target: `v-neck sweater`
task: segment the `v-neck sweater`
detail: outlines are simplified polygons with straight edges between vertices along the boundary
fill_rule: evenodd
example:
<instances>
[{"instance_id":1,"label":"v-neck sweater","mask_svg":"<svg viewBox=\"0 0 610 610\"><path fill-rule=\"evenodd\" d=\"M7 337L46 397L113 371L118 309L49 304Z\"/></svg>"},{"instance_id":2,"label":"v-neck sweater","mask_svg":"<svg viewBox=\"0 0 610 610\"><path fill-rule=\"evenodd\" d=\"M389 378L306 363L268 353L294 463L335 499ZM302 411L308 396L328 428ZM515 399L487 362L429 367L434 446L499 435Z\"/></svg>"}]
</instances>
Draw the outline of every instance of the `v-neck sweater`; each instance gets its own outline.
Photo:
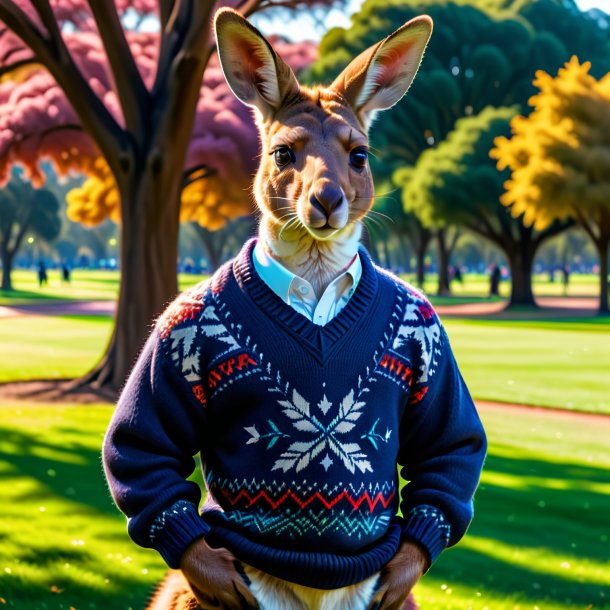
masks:
<instances>
[{"instance_id":1,"label":"v-neck sweater","mask_svg":"<svg viewBox=\"0 0 610 610\"><path fill-rule=\"evenodd\" d=\"M156 548L171 566L176 568L187 545L203 536L212 547L226 547L241 561L273 575L306 586L331 589L360 582L380 570L395 554L402 539L420 543L431 563L446 546L456 543L464 534L473 515L472 503L486 449L485 435L471 399L458 370L445 333L430 304L419 292L373 264L365 250L361 248L362 275L357 289L341 312L325 326L318 326L291 308L262 281L252 264L253 239L211 279L180 295L159 319L121 395L104 443L104 464L112 495L129 520L128 532L139 545ZM195 467L193 456L200 452L208 497L199 513L199 486L186 479ZM408 484L399 492L397 464Z\"/></svg>"}]
</instances>

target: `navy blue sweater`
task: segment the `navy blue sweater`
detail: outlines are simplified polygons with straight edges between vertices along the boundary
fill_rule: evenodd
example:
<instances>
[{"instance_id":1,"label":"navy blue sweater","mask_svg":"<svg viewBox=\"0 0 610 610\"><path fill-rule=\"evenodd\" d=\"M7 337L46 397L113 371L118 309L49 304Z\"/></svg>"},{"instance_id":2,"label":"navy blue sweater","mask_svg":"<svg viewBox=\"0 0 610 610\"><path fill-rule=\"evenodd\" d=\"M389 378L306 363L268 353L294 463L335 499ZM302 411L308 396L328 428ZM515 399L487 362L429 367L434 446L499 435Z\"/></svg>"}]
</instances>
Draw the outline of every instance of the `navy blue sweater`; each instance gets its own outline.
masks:
<instances>
[{"instance_id":1,"label":"navy blue sweater","mask_svg":"<svg viewBox=\"0 0 610 610\"><path fill-rule=\"evenodd\" d=\"M402 539L420 543L432 562L443 549L461 539L472 517L472 500L486 451L484 431L452 355L445 332L428 301L410 286L372 264L365 250L360 251L364 271L356 291L340 314L324 326L316 326L281 300L258 276L252 264L253 239L232 262L225 265L213 278L180 295L158 321L122 393L104 443L104 466L114 499L129 519L128 531L137 544L157 549L171 567L177 567L185 547L201 536L212 546L229 548L238 559L276 576L308 586L331 589L359 582L381 569L394 556ZM200 513L201 490L187 478L195 468L194 456L200 452L208 494ZM397 464L408 483L399 494Z\"/></svg>"}]
</instances>

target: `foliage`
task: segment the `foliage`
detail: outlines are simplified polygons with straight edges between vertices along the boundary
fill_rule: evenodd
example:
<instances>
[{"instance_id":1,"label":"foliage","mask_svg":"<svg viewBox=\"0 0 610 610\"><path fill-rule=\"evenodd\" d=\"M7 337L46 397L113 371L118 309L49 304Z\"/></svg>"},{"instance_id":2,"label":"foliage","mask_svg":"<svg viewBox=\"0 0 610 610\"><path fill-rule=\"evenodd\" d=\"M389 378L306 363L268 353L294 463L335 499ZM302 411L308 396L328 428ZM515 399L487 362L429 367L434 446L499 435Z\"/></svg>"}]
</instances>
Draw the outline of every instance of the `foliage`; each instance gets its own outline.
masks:
<instances>
[{"instance_id":1,"label":"foliage","mask_svg":"<svg viewBox=\"0 0 610 610\"><path fill-rule=\"evenodd\" d=\"M610 76L606 75L599 80L590 75L591 62L580 63L575 56L553 77L542 71L537 72L535 83L540 92L529 101L535 110L528 117L516 116L511 123L512 137L499 137L492 153L500 169L510 168L513 176L506 183L506 191L501 202L510 207L513 215L523 215L525 223L540 229L547 227L556 219L574 218L588 233L598 249L600 260L601 311L608 311L607 277L610 234Z\"/></svg>"},{"instance_id":2,"label":"foliage","mask_svg":"<svg viewBox=\"0 0 610 610\"><path fill-rule=\"evenodd\" d=\"M495 164L488 156L495 136L508 131L508 123L515 113L515 108L496 108L489 106L477 115L460 119L444 141L422 153L415 166L396 170L393 181L402 188L402 198L406 210L416 214L427 227L440 228L456 223L484 233L486 224L494 227L493 233L502 233L502 220L495 217L499 215L507 216L506 210L501 206L499 199L503 191L503 183L507 176L497 171ZM494 228L499 225L500 231Z\"/></svg>"},{"instance_id":3,"label":"foliage","mask_svg":"<svg viewBox=\"0 0 610 610\"><path fill-rule=\"evenodd\" d=\"M610 75L598 81L589 74L590 62L580 64L575 56L559 72L556 79L542 71L537 73L535 84L541 91L530 100L535 111L527 117L517 116L511 123L512 137L498 137L493 155L500 169L510 168L513 177L506 183L507 192L502 199L515 216L523 214L525 223L543 229L555 220L573 217L584 223L595 222L596 218L610 217Z\"/></svg>"}]
</instances>

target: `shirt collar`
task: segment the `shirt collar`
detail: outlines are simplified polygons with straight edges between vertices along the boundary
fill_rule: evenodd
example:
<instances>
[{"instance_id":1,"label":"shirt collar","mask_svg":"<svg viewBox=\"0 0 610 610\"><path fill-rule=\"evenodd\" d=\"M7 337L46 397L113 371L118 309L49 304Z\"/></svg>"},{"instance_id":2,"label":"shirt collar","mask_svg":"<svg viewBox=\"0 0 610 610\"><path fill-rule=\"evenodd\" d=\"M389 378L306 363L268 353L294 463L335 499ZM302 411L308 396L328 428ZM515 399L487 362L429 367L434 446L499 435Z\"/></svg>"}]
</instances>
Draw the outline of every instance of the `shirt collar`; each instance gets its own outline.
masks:
<instances>
[{"instance_id":1,"label":"shirt collar","mask_svg":"<svg viewBox=\"0 0 610 610\"><path fill-rule=\"evenodd\" d=\"M295 281L301 283L306 281L290 271L275 259L269 255L263 246L260 238L257 242L253 251L253 260L255 268L261 278L273 292L275 292L284 302L288 303L290 298L290 292ZM362 275L362 265L359 254L357 252L348 266L344 270L333 282L333 284L345 276L350 276L352 281L352 286L356 287Z\"/></svg>"}]
</instances>

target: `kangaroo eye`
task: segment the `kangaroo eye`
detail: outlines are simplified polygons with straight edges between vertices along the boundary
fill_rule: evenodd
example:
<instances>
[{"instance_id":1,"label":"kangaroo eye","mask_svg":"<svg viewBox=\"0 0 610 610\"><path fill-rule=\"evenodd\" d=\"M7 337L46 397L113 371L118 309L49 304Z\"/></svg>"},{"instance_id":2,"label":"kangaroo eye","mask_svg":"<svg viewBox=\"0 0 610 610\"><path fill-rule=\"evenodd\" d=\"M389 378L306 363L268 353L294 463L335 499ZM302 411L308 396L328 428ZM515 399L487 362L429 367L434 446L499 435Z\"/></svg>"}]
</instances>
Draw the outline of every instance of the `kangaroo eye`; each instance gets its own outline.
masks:
<instances>
[{"instance_id":1,"label":"kangaroo eye","mask_svg":"<svg viewBox=\"0 0 610 610\"><path fill-rule=\"evenodd\" d=\"M352 167L357 170L362 170L366 165L368 157L368 150L364 147L358 147L350 151L350 157L349 162Z\"/></svg>"},{"instance_id":2,"label":"kangaroo eye","mask_svg":"<svg viewBox=\"0 0 610 610\"><path fill-rule=\"evenodd\" d=\"M277 167L280 169L291 163L295 162L296 159L294 153L288 146L282 145L277 148L274 152L274 159Z\"/></svg>"}]
</instances>

